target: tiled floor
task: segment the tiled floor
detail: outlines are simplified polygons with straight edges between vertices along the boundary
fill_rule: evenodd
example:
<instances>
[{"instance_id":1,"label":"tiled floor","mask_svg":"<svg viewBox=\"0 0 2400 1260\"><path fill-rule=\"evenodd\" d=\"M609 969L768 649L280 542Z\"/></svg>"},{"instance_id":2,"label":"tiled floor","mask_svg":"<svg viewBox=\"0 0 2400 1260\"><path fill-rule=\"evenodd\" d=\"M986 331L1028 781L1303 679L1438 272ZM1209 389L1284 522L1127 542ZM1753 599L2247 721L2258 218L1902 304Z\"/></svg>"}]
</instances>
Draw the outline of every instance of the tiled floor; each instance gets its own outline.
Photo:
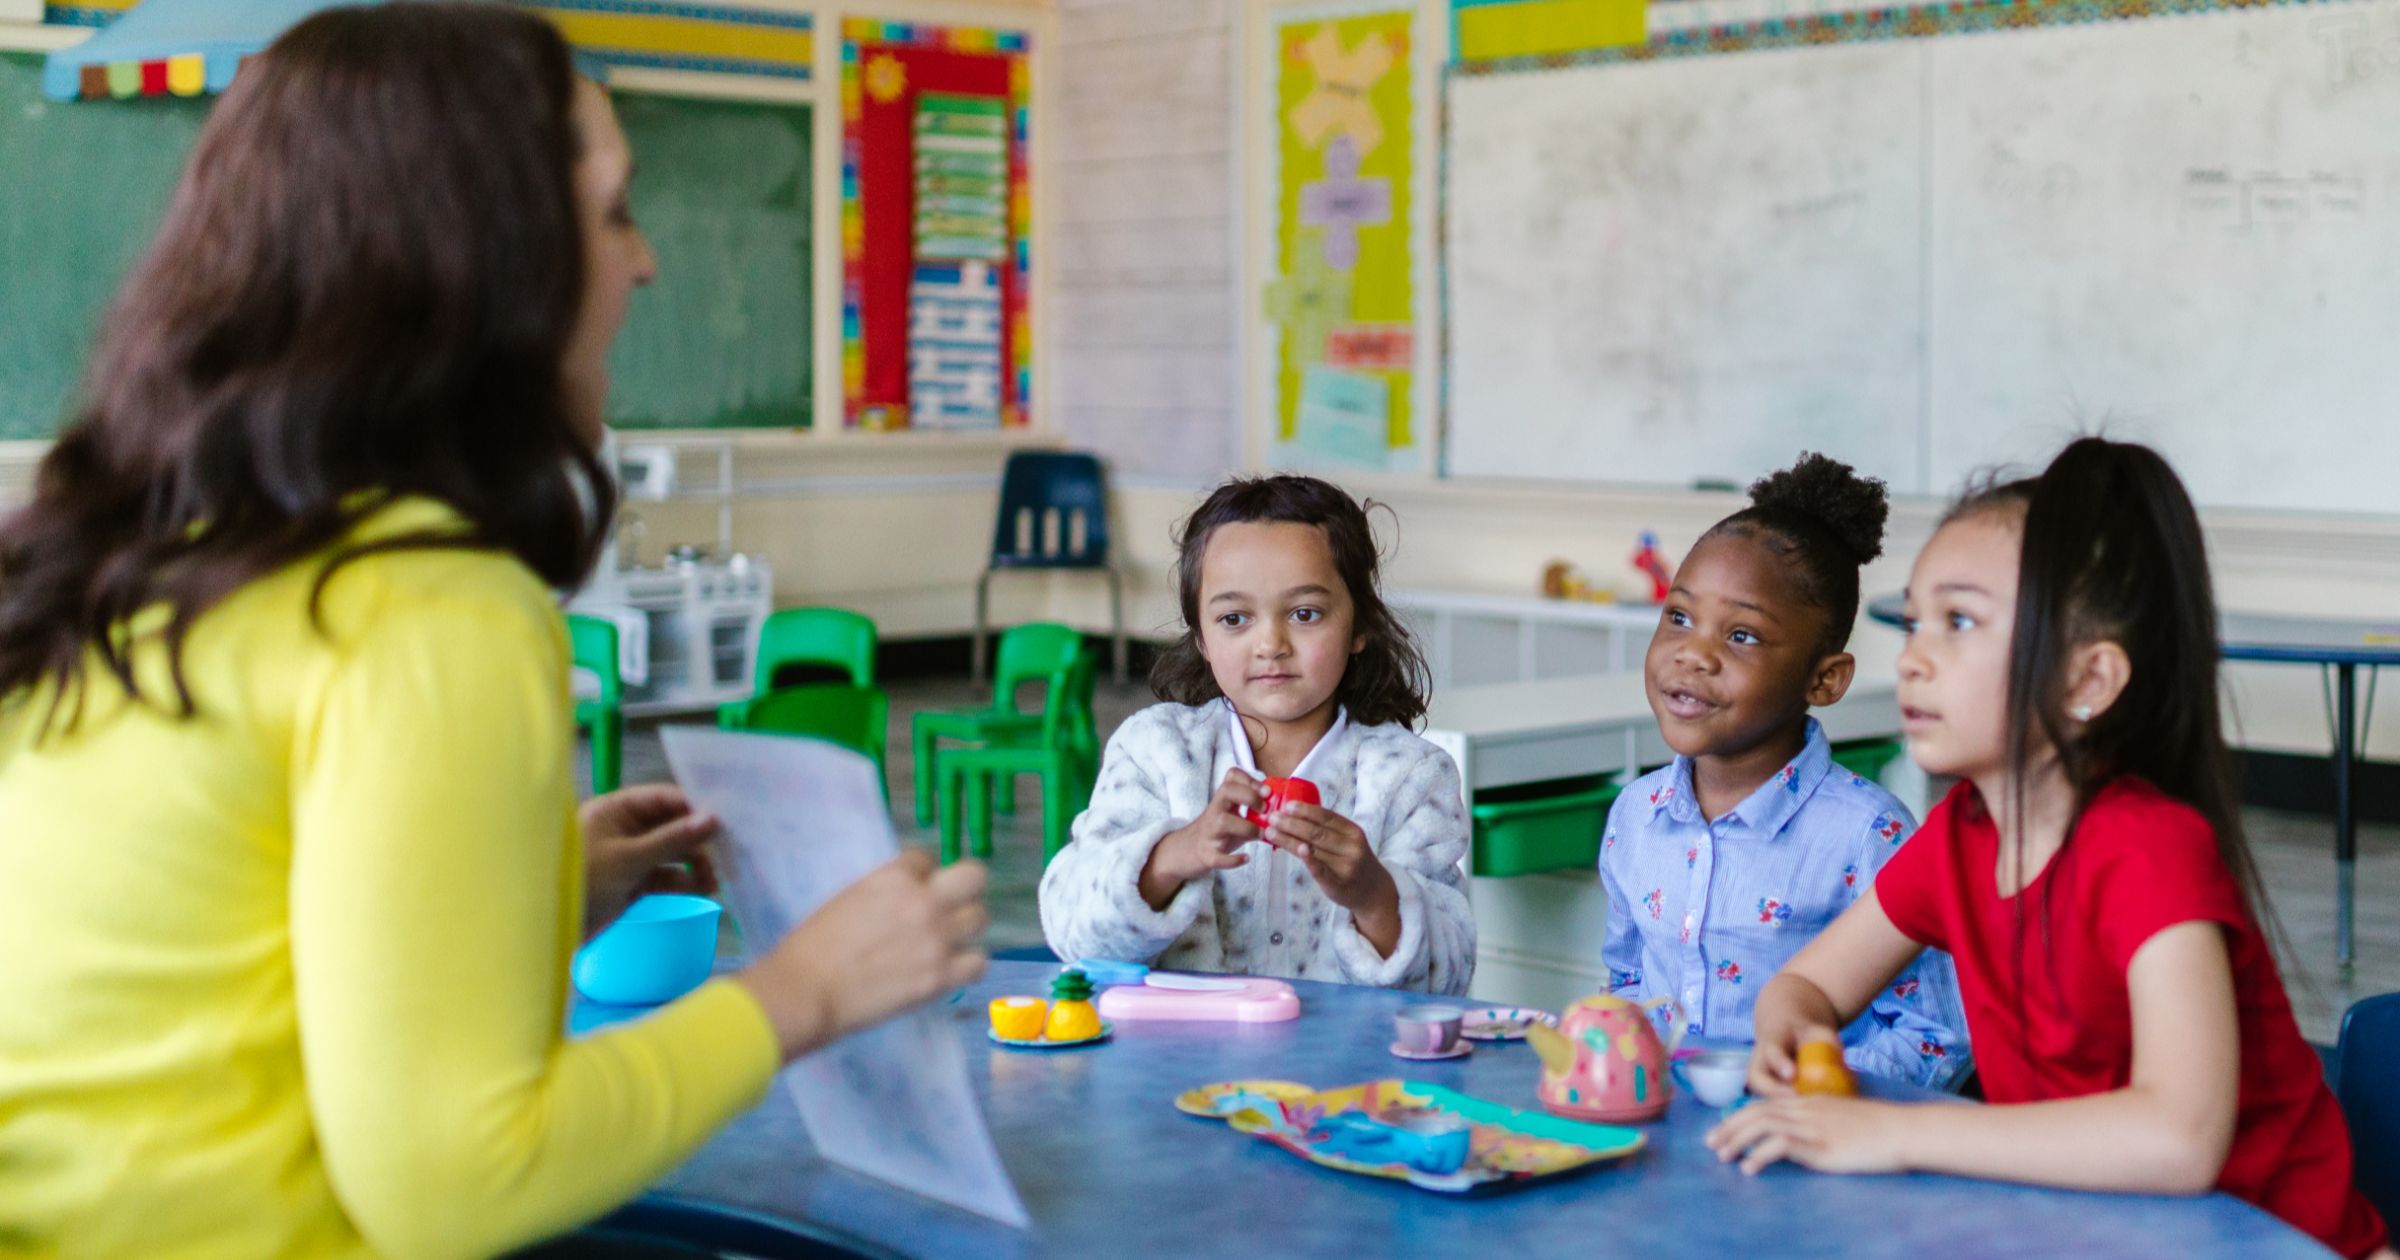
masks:
<instances>
[{"instance_id":1,"label":"tiled floor","mask_svg":"<svg viewBox=\"0 0 2400 1260\"><path fill-rule=\"evenodd\" d=\"M2328 1043L2335 1036L2340 1012L2358 997L2400 989L2400 827L2362 827L2357 882L2357 964L2354 975L2345 980L2334 965L2334 872L2330 821L2318 816L2252 811L2245 816L2273 906L2294 946L2284 962L2289 990L2305 1034ZM997 819L990 902L993 920L989 941L995 950L1042 943L1035 898L1040 869L1039 806L1031 781L1024 781L1017 815ZM895 682L889 687L892 703L888 765L902 840L933 848L937 834L915 825L910 808L914 766L908 733L912 714L928 708L965 708L979 704L981 695L962 679ZM627 783L668 778L655 727L637 724L628 737L624 759ZM1141 684L1120 688L1103 681L1095 705L1103 733L1150 700Z\"/></svg>"}]
</instances>

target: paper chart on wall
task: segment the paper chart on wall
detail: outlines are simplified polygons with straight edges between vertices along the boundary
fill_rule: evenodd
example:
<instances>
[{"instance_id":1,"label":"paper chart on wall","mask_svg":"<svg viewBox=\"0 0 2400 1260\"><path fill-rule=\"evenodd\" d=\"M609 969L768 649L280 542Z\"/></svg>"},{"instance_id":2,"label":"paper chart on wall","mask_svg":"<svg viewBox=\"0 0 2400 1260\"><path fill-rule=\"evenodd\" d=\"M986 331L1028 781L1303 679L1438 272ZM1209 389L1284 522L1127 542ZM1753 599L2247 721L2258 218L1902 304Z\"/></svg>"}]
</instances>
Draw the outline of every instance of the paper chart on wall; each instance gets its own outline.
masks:
<instances>
[{"instance_id":1,"label":"paper chart on wall","mask_svg":"<svg viewBox=\"0 0 2400 1260\"><path fill-rule=\"evenodd\" d=\"M1389 385L1380 377L1319 366L1310 368L1304 379L1296 438L1291 448L1294 463L1331 469L1384 469L1389 457L1388 424L1391 403Z\"/></svg>"},{"instance_id":2,"label":"paper chart on wall","mask_svg":"<svg viewBox=\"0 0 2400 1260\"><path fill-rule=\"evenodd\" d=\"M718 858L723 897L751 948L771 947L832 895L897 855L898 847L872 761L858 754L817 741L669 726L661 734L674 775L693 804L720 819ZM819 1153L831 1163L1022 1229L1029 1216L994 1148L958 1039L933 1014L920 1010L820 1050L788 1067L781 1077Z\"/></svg>"},{"instance_id":3,"label":"paper chart on wall","mask_svg":"<svg viewBox=\"0 0 2400 1260\"><path fill-rule=\"evenodd\" d=\"M1298 12L1275 21L1276 174L1272 194L1274 253L1263 304L1273 335L1271 358L1274 458L1298 464L1380 469L1413 465L1422 457L1413 414L1414 302L1412 243L1414 74L1410 54L1414 8L1395 4L1362 12ZM1327 388L1319 373L1329 367L1346 377L1371 377L1382 389L1380 432L1364 445L1345 422L1326 437L1321 409L1310 424L1312 400Z\"/></svg>"}]
</instances>

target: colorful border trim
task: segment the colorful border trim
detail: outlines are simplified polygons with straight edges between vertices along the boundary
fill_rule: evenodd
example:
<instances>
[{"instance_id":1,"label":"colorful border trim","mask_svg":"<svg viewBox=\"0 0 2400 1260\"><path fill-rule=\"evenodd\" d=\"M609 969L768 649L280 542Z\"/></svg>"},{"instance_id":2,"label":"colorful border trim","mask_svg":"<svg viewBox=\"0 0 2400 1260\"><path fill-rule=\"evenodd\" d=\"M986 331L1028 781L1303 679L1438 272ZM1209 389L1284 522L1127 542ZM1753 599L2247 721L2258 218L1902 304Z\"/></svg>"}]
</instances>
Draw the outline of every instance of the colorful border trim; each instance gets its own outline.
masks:
<instances>
[{"instance_id":1,"label":"colorful border trim","mask_svg":"<svg viewBox=\"0 0 2400 1260\"><path fill-rule=\"evenodd\" d=\"M759 75L800 80L812 79L815 53L814 19L812 15L642 0L518 0L521 6L541 13L555 23L578 49L603 62L619 66Z\"/></svg>"},{"instance_id":2,"label":"colorful border trim","mask_svg":"<svg viewBox=\"0 0 2400 1260\"><path fill-rule=\"evenodd\" d=\"M1562 54L1453 63L1451 73L1467 77L1628 63L1694 56L2031 29L2312 3L2316 0L1958 0L1952 3L1912 7L1894 6L1792 18L1773 18L1747 23L1654 32L1646 44Z\"/></svg>"},{"instance_id":3,"label":"colorful border trim","mask_svg":"<svg viewBox=\"0 0 2400 1260\"><path fill-rule=\"evenodd\" d=\"M1032 204L1030 192L1030 36L1027 32L851 18L842 23L841 105L843 118L841 232L843 254L842 373L844 428L858 428L864 416L865 355L863 331L863 263L865 232L860 176L863 49L888 45L1010 55L1011 139L1009 218L1018 288L1025 296L1011 328L1016 388L1013 417L1004 410L1004 427L1029 427L1033 414L1032 295Z\"/></svg>"},{"instance_id":4,"label":"colorful border trim","mask_svg":"<svg viewBox=\"0 0 2400 1260\"><path fill-rule=\"evenodd\" d=\"M814 15L651 0L513 0L520 6L550 18L580 51L606 65L766 76L806 81L812 78L815 52ZM78 4L46 6L43 20L50 25L104 28L135 6L140 0L83 0Z\"/></svg>"},{"instance_id":5,"label":"colorful border trim","mask_svg":"<svg viewBox=\"0 0 2400 1260\"><path fill-rule=\"evenodd\" d=\"M1647 5L1644 0L1450 0L1449 15L1451 60L1465 62L1532 58L1641 44L1648 35ZM1465 51L1478 38L1491 39L1497 36L1519 44L1515 50L1475 56Z\"/></svg>"}]
</instances>

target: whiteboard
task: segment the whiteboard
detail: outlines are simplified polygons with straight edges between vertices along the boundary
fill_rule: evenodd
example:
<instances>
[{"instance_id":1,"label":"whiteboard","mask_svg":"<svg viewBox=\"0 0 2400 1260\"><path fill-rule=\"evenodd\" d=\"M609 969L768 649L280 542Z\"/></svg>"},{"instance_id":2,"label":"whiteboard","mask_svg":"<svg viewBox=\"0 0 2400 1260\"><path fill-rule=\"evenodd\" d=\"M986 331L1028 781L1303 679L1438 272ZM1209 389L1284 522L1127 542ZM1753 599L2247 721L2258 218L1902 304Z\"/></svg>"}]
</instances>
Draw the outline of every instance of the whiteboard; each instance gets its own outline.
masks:
<instances>
[{"instance_id":1,"label":"whiteboard","mask_svg":"<svg viewBox=\"0 0 2400 1260\"><path fill-rule=\"evenodd\" d=\"M1452 80L1445 244L1449 286L1447 471L1456 476L1575 477L1685 485L1702 478L1747 481L1816 444L1883 475L1917 475L1921 363L1913 315L1922 297L1920 72L1911 47L1883 44Z\"/></svg>"},{"instance_id":2,"label":"whiteboard","mask_svg":"<svg viewBox=\"0 0 2400 1260\"><path fill-rule=\"evenodd\" d=\"M1945 494L1993 463L2037 464L2080 427L2156 443L2176 462L2204 506L2400 512L2400 2L2370 0L1761 53L1730 54L1452 82L1446 274L1449 295L1448 472L1681 485L1701 477L1743 482L1811 447L1857 463L1903 492ZM1790 213L1827 197L1846 197L1840 216Z\"/></svg>"},{"instance_id":3,"label":"whiteboard","mask_svg":"<svg viewBox=\"0 0 2400 1260\"><path fill-rule=\"evenodd\" d=\"M1932 274L1931 481L1939 492L1988 463L2042 461L2077 419L2160 447L2201 502L2224 507L2400 511L2400 87L2400 8L2310 5L1935 41L1927 45L1933 84Z\"/></svg>"}]
</instances>

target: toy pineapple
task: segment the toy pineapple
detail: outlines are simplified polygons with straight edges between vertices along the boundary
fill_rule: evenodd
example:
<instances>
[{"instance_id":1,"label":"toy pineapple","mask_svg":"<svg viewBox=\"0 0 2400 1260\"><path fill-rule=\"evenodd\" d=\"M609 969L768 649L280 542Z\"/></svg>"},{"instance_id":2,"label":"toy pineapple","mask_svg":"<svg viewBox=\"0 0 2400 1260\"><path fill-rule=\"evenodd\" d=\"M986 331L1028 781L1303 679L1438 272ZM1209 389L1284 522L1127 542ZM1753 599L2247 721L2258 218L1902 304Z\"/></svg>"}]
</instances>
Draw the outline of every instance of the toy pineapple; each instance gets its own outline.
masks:
<instances>
[{"instance_id":1,"label":"toy pineapple","mask_svg":"<svg viewBox=\"0 0 2400 1260\"><path fill-rule=\"evenodd\" d=\"M1099 1035L1101 1028L1099 1018L1091 1000L1094 988L1081 970L1070 969L1061 972L1053 983L1045 1033L1047 1039L1054 1042L1085 1040Z\"/></svg>"}]
</instances>

